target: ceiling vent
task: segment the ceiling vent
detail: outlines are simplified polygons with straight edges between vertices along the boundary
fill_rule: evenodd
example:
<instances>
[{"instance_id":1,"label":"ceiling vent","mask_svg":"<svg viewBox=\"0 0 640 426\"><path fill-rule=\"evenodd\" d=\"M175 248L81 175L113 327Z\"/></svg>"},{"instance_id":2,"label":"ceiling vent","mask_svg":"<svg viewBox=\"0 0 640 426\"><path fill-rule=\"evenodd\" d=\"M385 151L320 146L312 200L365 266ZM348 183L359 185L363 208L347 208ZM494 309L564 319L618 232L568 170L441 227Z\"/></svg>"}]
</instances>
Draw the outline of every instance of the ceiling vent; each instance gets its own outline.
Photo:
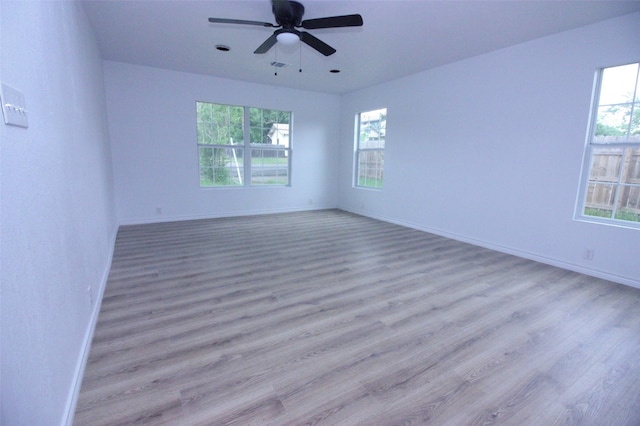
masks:
<instances>
[{"instance_id":1,"label":"ceiling vent","mask_svg":"<svg viewBox=\"0 0 640 426\"><path fill-rule=\"evenodd\" d=\"M289 66L290 65L285 63L274 61L270 63L270 65L276 68L284 68Z\"/></svg>"}]
</instances>

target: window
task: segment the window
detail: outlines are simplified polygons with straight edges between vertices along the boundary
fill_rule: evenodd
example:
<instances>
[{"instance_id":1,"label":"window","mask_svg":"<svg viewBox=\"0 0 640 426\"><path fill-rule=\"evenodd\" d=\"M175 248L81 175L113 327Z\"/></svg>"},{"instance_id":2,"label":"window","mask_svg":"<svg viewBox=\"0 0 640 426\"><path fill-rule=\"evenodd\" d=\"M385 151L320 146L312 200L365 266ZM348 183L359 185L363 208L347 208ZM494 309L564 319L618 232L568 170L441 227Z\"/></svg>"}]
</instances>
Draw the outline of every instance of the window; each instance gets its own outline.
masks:
<instances>
[{"instance_id":1,"label":"window","mask_svg":"<svg viewBox=\"0 0 640 426\"><path fill-rule=\"evenodd\" d=\"M585 163L579 216L584 219L630 226L640 228L640 98L639 63L606 68L598 72L589 139L586 148Z\"/></svg>"},{"instance_id":2,"label":"window","mask_svg":"<svg viewBox=\"0 0 640 426\"><path fill-rule=\"evenodd\" d=\"M199 157L200 187L265 186L285 186L290 184L291 152L290 130L291 120L291 112L208 103L204 102L196 102L197 124L197 138Z\"/></svg>"},{"instance_id":3,"label":"window","mask_svg":"<svg viewBox=\"0 0 640 426\"><path fill-rule=\"evenodd\" d=\"M386 131L386 109L380 109L359 113L356 117L355 158L355 185L358 187L371 188L382 188L383 179L384 154Z\"/></svg>"},{"instance_id":4,"label":"window","mask_svg":"<svg viewBox=\"0 0 640 426\"><path fill-rule=\"evenodd\" d=\"M251 167L251 185L289 185L289 177L290 113L283 111L249 108L250 117Z\"/></svg>"}]
</instances>

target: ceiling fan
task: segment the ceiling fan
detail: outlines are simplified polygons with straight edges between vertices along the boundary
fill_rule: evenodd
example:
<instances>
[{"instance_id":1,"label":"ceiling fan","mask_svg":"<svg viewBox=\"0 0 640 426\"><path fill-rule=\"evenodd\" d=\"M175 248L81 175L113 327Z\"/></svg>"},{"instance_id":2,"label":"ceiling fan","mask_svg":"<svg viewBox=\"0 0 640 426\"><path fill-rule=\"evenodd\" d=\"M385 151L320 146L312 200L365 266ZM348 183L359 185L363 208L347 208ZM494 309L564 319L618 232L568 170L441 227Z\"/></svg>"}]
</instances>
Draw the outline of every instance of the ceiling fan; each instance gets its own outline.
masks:
<instances>
[{"instance_id":1,"label":"ceiling fan","mask_svg":"<svg viewBox=\"0 0 640 426\"><path fill-rule=\"evenodd\" d=\"M300 28L309 30L316 29L363 26L363 20L361 15L357 14L302 20L304 13L304 7L300 2L289 0L272 0L272 11L275 17L276 24L255 21L219 18L208 18L209 22L216 23L254 25L278 29L255 50L254 54L263 54L270 50L278 41L284 44L292 44L299 40L326 56L330 56L336 52L334 48L307 32L295 29Z\"/></svg>"}]
</instances>

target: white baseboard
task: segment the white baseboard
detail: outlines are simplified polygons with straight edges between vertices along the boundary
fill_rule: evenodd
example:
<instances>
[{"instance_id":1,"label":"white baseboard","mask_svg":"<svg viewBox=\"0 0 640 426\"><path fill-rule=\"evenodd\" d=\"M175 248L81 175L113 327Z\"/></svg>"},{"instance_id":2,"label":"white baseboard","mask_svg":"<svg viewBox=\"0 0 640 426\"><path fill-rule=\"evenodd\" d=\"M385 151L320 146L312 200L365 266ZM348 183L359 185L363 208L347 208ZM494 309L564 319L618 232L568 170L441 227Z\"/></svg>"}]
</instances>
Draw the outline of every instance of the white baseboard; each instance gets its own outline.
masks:
<instances>
[{"instance_id":1,"label":"white baseboard","mask_svg":"<svg viewBox=\"0 0 640 426\"><path fill-rule=\"evenodd\" d=\"M636 288L640 288L640 281L624 276L617 275L594 269L587 268L582 266L524 251L487 242L466 237L461 235L427 227L414 223L397 220L383 216L375 215L366 212L338 207L341 209L356 214L426 232L489 249L527 259L568 270L603 279Z\"/></svg>"},{"instance_id":2,"label":"white baseboard","mask_svg":"<svg viewBox=\"0 0 640 426\"><path fill-rule=\"evenodd\" d=\"M233 217L248 216L298 212L305 211L334 209L338 207L334 206L323 206L316 205L312 206L308 206L282 209L260 209L233 211L216 214L191 215L161 216L142 218L120 220L120 225L133 225L183 221L220 218L229 217Z\"/></svg>"},{"instance_id":3,"label":"white baseboard","mask_svg":"<svg viewBox=\"0 0 640 426\"><path fill-rule=\"evenodd\" d=\"M116 226L111 236L109 254L98 291L98 293L85 334L73 379L72 384L68 397L64 416L61 423L62 426L72 426L73 421L84 374L98 317L112 262L116 238L118 230L118 226Z\"/></svg>"}]
</instances>

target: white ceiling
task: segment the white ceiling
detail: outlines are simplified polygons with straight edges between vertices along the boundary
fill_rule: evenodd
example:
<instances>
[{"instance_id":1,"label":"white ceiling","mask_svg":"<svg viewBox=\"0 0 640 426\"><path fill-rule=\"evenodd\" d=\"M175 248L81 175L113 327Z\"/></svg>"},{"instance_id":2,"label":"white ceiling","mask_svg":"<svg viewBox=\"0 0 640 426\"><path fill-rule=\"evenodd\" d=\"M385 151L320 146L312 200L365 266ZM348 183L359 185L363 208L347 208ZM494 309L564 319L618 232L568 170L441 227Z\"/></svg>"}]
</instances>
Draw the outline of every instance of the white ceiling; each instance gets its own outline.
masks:
<instances>
[{"instance_id":1,"label":"white ceiling","mask_svg":"<svg viewBox=\"0 0 640 426\"><path fill-rule=\"evenodd\" d=\"M364 27L314 30L308 31L338 50L333 56L325 57L303 44L301 48L277 46L261 56L252 52L273 32L274 28L246 25L210 24L207 19L211 17L251 20L275 23L269 0L156 1L148 0L115 1L111 0L83 1L95 32L104 59L259 83L337 94L345 93L508 46L640 10L640 1L508 1L347 0L301 0L305 7L304 19L360 13L364 21ZM269 64L276 60L290 65L277 70ZM215 49L217 44L228 45L232 51L224 53ZM340 69L340 74L329 73L330 69Z\"/></svg>"}]
</instances>

